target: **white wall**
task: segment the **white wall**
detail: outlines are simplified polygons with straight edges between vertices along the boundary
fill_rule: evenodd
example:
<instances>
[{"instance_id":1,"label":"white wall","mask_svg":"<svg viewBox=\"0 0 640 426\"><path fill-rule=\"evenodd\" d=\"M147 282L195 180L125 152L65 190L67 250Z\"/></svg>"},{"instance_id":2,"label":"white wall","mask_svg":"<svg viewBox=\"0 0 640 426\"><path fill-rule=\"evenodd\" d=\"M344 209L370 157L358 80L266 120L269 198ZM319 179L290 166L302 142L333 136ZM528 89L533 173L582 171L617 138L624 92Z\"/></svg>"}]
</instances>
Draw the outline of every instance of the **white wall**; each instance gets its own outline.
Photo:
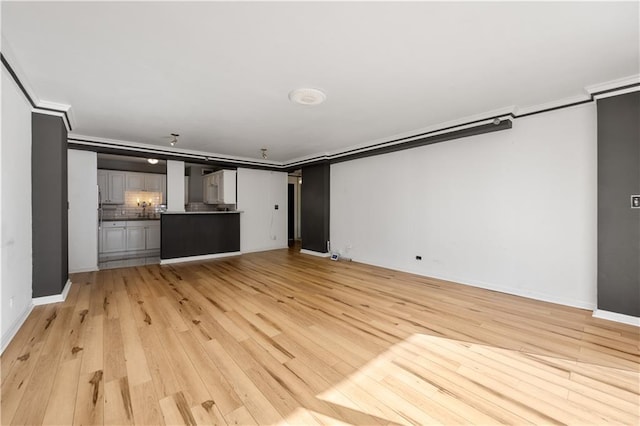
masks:
<instances>
[{"instance_id":1,"label":"white wall","mask_svg":"<svg viewBox=\"0 0 640 426\"><path fill-rule=\"evenodd\" d=\"M409 150L331 165L331 246L357 261L555 302L592 309L596 302L596 201L597 185L596 164L597 143L595 103L517 119L510 130L446 142ZM416 254L423 256L421 261L415 259Z\"/></svg>"},{"instance_id":2,"label":"white wall","mask_svg":"<svg viewBox=\"0 0 640 426\"><path fill-rule=\"evenodd\" d=\"M0 328L2 333L1 350L5 348L32 308L32 226L31 203L31 107L3 66L2 68L1 87L2 91L1 132L1 218L0 241L1 250L0 315L1 321Z\"/></svg>"},{"instance_id":3,"label":"white wall","mask_svg":"<svg viewBox=\"0 0 640 426\"><path fill-rule=\"evenodd\" d=\"M237 173L237 209L243 211L240 215L241 250L243 253L282 248L287 248L287 174L283 172L277 172L238 168ZM273 209L275 205L279 206L278 210Z\"/></svg>"},{"instance_id":4,"label":"white wall","mask_svg":"<svg viewBox=\"0 0 640 426\"><path fill-rule=\"evenodd\" d=\"M94 152L69 149L68 154L68 161L69 237L69 273L98 270L98 246L97 225L98 217L97 206L98 202L97 185L97 154Z\"/></svg>"},{"instance_id":5,"label":"white wall","mask_svg":"<svg viewBox=\"0 0 640 426\"><path fill-rule=\"evenodd\" d=\"M185 200L185 182L184 178L185 174L185 169L184 162L182 161L167 160L167 210L173 212L184 212L185 210L184 204Z\"/></svg>"}]
</instances>

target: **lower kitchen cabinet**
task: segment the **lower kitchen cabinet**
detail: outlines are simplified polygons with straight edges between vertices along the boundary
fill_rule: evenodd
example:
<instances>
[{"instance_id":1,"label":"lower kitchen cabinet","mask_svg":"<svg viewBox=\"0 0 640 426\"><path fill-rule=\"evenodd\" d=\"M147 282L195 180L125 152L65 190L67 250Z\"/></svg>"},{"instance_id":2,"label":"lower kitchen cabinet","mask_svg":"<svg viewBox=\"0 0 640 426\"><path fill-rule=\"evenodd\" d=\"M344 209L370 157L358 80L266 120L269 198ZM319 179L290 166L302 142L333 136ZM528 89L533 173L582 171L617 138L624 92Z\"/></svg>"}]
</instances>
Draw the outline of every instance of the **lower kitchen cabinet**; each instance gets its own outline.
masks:
<instances>
[{"instance_id":1,"label":"lower kitchen cabinet","mask_svg":"<svg viewBox=\"0 0 640 426\"><path fill-rule=\"evenodd\" d=\"M160 225L156 220L156 223L152 225L147 226L145 234L146 240L146 249L149 250L156 249L160 249L161 244L161 240Z\"/></svg>"},{"instance_id":2,"label":"lower kitchen cabinet","mask_svg":"<svg viewBox=\"0 0 640 426\"><path fill-rule=\"evenodd\" d=\"M153 251L157 252L160 248L160 220L118 221L104 222L101 228L99 254L106 254L121 253L125 255L141 252Z\"/></svg>"},{"instance_id":3,"label":"lower kitchen cabinet","mask_svg":"<svg viewBox=\"0 0 640 426\"><path fill-rule=\"evenodd\" d=\"M146 229L143 224L142 226L137 225L131 226L127 225L126 232L126 251L135 250L146 250L146 240L145 235Z\"/></svg>"},{"instance_id":4,"label":"lower kitchen cabinet","mask_svg":"<svg viewBox=\"0 0 640 426\"><path fill-rule=\"evenodd\" d=\"M109 253L125 251L127 243L126 226L124 226L124 222L120 222L121 226L117 225L107 226L104 224L102 229L102 233L100 241L100 253Z\"/></svg>"}]
</instances>

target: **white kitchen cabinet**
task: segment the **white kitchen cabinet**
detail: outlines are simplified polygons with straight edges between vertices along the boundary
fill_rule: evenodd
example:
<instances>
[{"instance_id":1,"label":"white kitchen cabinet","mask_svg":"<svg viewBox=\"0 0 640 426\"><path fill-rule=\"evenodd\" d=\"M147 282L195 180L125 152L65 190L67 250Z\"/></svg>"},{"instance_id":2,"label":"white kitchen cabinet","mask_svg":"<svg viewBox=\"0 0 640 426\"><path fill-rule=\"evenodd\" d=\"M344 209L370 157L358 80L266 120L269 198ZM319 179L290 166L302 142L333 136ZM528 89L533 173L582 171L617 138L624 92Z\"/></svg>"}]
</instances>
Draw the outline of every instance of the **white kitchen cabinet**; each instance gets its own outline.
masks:
<instances>
[{"instance_id":1,"label":"white kitchen cabinet","mask_svg":"<svg viewBox=\"0 0 640 426\"><path fill-rule=\"evenodd\" d=\"M164 175L158 174L146 173L126 172L126 191L139 191L158 192L162 192L162 182L164 178Z\"/></svg>"},{"instance_id":2,"label":"white kitchen cabinet","mask_svg":"<svg viewBox=\"0 0 640 426\"><path fill-rule=\"evenodd\" d=\"M107 203L108 193L108 172L103 170L98 170L97 175L97 179L99 190L99 202L103 203Z\"/></svg>"},{"instance_id":3,"label":"white kitchen cabinet","mask_svg":"<svg viewBox=\"0 0 640 426\"><path fill-rule=\"evenodd\" d=\"M145 250L146 246L146 229L144 225L144 222L140 221L133 226L127 224L126 231L126 251Z\"/></svg>"},{"instance_id":4,"label":"white kitchen cabinet","mask_svg":"<svg viewBox=\"0 0 640 426\"><path fill-rule=\"evenodd\" d=\"M207 175L203 176L203 202L209 204L236 204L236 170L221 170Z\"/></svg>"},{"instance_id":5,"label":"white kitchen cabinet","mask_svg":"<svg viewBox=\"0 0 640 426\"><path fill-rule=\"evenodd\" d=\"M112 221L103 223L101 229L99 253L111 253L122 252L122 254L133 252L156 250L160 249L161 243L160 221L156 220L142 220L138 221Z\"/></svg>"},{"instance_id":6,"label":"white kitchen cabinet","mask_svg":"<svg viewBox=\"0 0 640 426\"><path fill-rule=\"evenodd\" d=\"M161 244L161 240L160 223L147 224L145 235L146 239L146 250L160 249Z\"/></svg>"},{"instance_id":7,"label":"white kitchen cabinet","mask_svg":"<svg viewBox=\"0 0 640 426\"><path fill-rule=\"evenodd\" d=\"M98 170L98 184L101 196L101 202L104 204L124 204L125 192L125 172L104 170Z\"/></svg>"},{"instance_id":8,"label":"white kitchen cabinet","mask_svg":"<svg viewBox=\"0 0 640 426\"><path fill-rule=\"evenodd\" d=\"M219 178L217 173L212 173L202 177L203 181L203 202L207 204L218 204L218 186Z\"/></svg>"},{"instance_id":9,"label":"white kitchen cabinet","mask_svg":"<svg viewBox=\"0 0 640 426\"><path fill-rule=\"evenodd\" d=\"M126 191L145 191L145 181L146 175L143 173L126 172Z\"/></svg>"},{"instance_id":10,"label":"white kitchen cabinet","mask_svg":"<svg viewBox=\"0 0 640 426\"><path fill-rule=\"evenodd\" d=\"M112 224L103 224L101 233L100 248L100 253L109 253L125 251L126 249L126 227L124 221Z\"/></svg>"},{"instance_id":11,"label":"white kitchen cabinet","mask_svg":"<svg viewBox=\"0 0 640 426\"><path fill-rule=\"evenodd\" d=\"M146 173L148 174L144 174L144 190L151 192L162 192L162 181L164 176L159 174L152 174Z\"/></svg>"}]
</instances>

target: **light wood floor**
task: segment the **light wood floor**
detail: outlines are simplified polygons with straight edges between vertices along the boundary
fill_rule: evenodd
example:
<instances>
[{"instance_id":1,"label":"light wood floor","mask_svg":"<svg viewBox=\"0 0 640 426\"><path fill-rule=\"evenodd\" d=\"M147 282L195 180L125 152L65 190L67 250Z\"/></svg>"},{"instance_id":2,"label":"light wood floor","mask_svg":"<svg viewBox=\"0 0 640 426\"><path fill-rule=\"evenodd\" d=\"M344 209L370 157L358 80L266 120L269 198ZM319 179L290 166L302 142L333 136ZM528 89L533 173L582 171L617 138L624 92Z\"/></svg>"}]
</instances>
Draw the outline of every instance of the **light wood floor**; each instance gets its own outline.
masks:
<instances>
[{"instance_id":1,"label":"light wood floor","mask_svg":"<svg viewBox=\"0 0 640 426\"><path fill-rule=\"evenodd\" d=\"M286 424L492 424L559 423L572 424L639 424L639 329L592 318L590 312L353 263L336 262L281 250L221 260L168 266L151 265L74 275L72 289L65 303L36 307L2 357L2 424Z\"/></svg>"}]
</instances>

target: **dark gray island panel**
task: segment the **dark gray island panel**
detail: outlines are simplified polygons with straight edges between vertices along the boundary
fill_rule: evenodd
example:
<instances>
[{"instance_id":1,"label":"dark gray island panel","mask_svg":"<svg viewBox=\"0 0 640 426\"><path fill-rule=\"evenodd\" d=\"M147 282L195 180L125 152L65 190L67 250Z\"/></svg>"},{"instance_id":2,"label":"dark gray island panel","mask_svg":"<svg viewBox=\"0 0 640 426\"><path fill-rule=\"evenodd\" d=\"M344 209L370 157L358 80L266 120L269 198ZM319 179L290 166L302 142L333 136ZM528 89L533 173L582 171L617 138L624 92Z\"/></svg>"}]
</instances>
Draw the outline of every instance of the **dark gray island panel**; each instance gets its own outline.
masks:
<instances>
[{"instance_id":1,"label":"dark gray island panel","mask_svg":"<svg viewBox=\"0 0 640 426\"><path fill-rule=\"evenodd\" d=\"M240 212L226 212L222 214L205 214L181 213L161 214L161 259L173 259L186 257L238 252L240 251Z\"/></svg>"}]
</instances>

